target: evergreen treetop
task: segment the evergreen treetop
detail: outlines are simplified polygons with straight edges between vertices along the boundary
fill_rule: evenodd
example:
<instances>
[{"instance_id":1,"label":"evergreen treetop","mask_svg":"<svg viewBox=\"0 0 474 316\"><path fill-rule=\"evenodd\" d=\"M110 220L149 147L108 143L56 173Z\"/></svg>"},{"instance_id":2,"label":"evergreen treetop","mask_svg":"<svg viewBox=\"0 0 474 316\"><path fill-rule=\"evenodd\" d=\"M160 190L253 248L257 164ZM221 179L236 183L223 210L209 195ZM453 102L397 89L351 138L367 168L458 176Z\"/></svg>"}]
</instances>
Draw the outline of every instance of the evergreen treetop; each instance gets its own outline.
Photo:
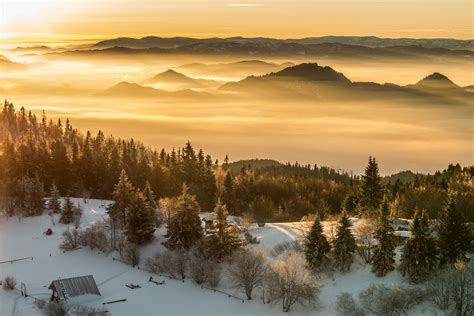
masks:
<instances>
[{"instance_id":1,"label":"evergreen treetop","mask_svg":"<svg viewBox=\"0 0 474 316\"><path fill-rule=\"evenodd\" d=\"M469 229L465 223L462 215L459 211L456 205L456 201L452 195L448 199L439 222L437 230L438 236L438 244L440 252L440 264L453 264L457 259L466 260L466 253L470 250L472 237Z\"/></svg>"},{"instance_id":2,"label":"evergreen treetop","mask_svg":"<svg viewBox=\"0 0 474 316\"><path fill-rule=\"evenodd\" d=\"M434 238L432 238L427 215L425 211L417 211L410 227L411 237L407 240L402 252L400 267L399 267L403 276L408 275L411 281L415 283L421 282L427 280L429 276L435 269L437 265L437 250Z\"/></svg>"},{"instance_id":3,"label":"evergreen treetop","mask_svg":"<svg viewBox=\"0 0 474 316\"><path fill-rule=\"evenodd\" d=\"M369 161L364 174L362 178L362 187L361 185L362 193L362 205L368 210L371 215L374 215L379 208L381 204L383 197L383 187L381 183L381 178L379 174L379 170L378 165L375 158L369 157Z\"/></svg>"},{"instance_id":4,"label":"evergreen treetop","mask_svg":"<svg viewBox=\"0 0 474 316\"><path fill-rule=\"evenodd\" d=\"M317 270L321 270L326 263L328 258L327 256L330 251L330 245L325 235L324 236L322 225L319 217L316 218L314 222L309 233L306 237L304 245L306 260L309 266L313 269Z\"/></svg>"},{"instance_id":5,"label":"evergreen treetop","mask_svg":"<svg viewBox=\"0 0 474 316\"><path fill-rule=\"evenodd\" d=\"M354 236L351 230L352 225L349 218L344 211L339 221L339 225L337 229L336 236L333 247L333 254L336 266L342 271L349 271L351 266L353 262L354 254L357 248L356 241Z\"/></svg>"},{"instance_id":6,"label":"evergreen treetop","mask_svg":"<svg viewBox=\"0 0 474 316\"><path fill-rule=\"evenodd\" d=\"M393 228L390 222L389 215L390 211L388 201L385 199L382 204L380 211L377 227L374 235L378 243L375 247L374 254L372 260L372 270L378 277L384 276L390 271L394 270L396 241Z\"/></svg>"}]
</instances>

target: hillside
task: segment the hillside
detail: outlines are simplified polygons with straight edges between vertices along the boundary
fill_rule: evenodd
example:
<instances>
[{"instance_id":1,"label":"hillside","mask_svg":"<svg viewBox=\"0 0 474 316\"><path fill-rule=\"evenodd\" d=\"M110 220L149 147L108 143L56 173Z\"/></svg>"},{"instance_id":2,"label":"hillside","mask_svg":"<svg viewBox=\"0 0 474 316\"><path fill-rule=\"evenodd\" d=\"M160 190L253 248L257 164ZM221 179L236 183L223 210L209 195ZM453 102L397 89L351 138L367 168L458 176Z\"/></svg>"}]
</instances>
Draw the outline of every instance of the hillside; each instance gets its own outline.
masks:
<instances>
[{"instance_id":1,"label":"hillside","mask_svg":"<svg viewBox=\"0 0 474 316\"><path fill-rule=\"evenodd\" d=\"M203 88L208 87L215 86L219 83L213 80L199 79L192 78L181 73L175 71L175 70L170 69L166 71L158 74L151 78L148 79L143 83L151 85L158 84L174 86L190 88Z\"/></svg>"},{"instance_id":2,"label":"hillside","mask_svg":"<svg viewBox=\"0 0 474 316\"><path fill-rule=\"evenodd\" d=\"M165 250L161 242L166 229L162 228L155 232L155 240L140 249L141 262L138 269L120 261L118 252L105 253L85 247L72 251L64 251L58 248L62 238L62 233L74 225L57 224L58 214L53 217L56 223L52 224L52 218L46 213L40 216L24 218L21 222L13 218L8 221L0 217L0 245L2 260L10 260L28 257L34 258L0 265L0 278L10 275L15 277L19 283L25 283L29 298L20 297L19 292L6 292L0 288L0 315L27 315L38 316L43 314L34 303L36 299L50 300L51 292L47 288L52 280L69 278L84 275L93 275L102 296L89 295L72 298L68 301L73 304L79 304L100 309L104 307L115 316L144 315L154 315L158 312L164 315L249 315L263 316L268 315L289 315L281 311L280 304L263 304L257 295L254 300L241 300L231 297L224 293L229 293L238 298L243 297L243 293L234 287L224 278L217 288L220 292L209 290L193 283L190 277L183 281L152 273L147 272L144 262L156 252ZM329 315L336 309L336 297L343 291L351 293L355 296L361 291L373 284L397 284L406 285L406 281L396 270L381 278L377 277L371 271L369 266L357 260L353 265L350 273L335 273L330 277L324 274L320 275L323 286L319 292L320 305L316 310L299 306L292 308L292 315ZM294 223L269 223L264 227L250 226L250 233L258 239L266 257L271 260L276 260L272 250L275 246L296 241L307 228L307 223L298 222ZM73 198L71 202L82 207L83 211L79 229L84 229L106 218L106 206L113 201ZM410 311L416 312L427 309L428 313L435 312L429 304L423 304ZM329 235L332 222L323 222L324 232ZM131 283L142 286L132 291L124 285ZM164 280L164 284L158 285L147 281L151 277L160 282ZM53 234L49 236L42 234L48 227L52 229ZM114 300L127 300L113 304L101 305ZM221 269L223 274L227 273L225 269Z\"/></svg>"},{"instance_id":3,"label":"hillside","mask_svg":"<svg viewBox=\"0 0 474 316\"><path fill-rule=\"evenodd\" d=\"M228 169L235 173L240 172L243 167L248 168L250 167L253 170L258 170L263 168L282 165L281 163L275 160L269 159L249 159L245 160L241 160L229 163Z\"/></svg>"},{"instance_id":4,"label":"hillside","mask_svg":"<svg viewBox=\"0 0 474 316\"><path fill-rule=\"evenodd\" d=\"M0 70L3 72L9 72L24 71L29 69L30 68L26 65L21 63L14 62L10 60L6 57L2 55L0 55Z\"/></svg>"},{"instance_id":5,"label":"hillside","mask_svg":"<svg viewBox=\"0 0 474 316\"><path fill-rule=\"evenodd\" d=\"M206 98L208 99L212 97L210 94L203 92L196 91L188 89L184 89L175 91L166 91L146 86L144 86L134 83L125 82L121 82L105 90L101 93L97 94L97 96L102 97L127 98L195 98Z\"/></svg>"}]
</instances>

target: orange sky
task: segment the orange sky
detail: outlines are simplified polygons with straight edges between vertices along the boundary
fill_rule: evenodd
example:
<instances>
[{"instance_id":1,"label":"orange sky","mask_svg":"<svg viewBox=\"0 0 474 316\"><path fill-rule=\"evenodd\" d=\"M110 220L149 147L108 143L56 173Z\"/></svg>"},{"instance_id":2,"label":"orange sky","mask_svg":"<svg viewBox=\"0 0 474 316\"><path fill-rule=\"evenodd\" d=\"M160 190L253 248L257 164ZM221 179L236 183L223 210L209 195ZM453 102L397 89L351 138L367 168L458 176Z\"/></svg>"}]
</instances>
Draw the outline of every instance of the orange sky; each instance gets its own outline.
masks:
<instances>
[{"instance_id":1,"label":"orange sky","mask_svg":"<svg viewBox=\"0 0 474 316\"><path fill-rule=\"evenodd\" d=\"M149 35L174 36L178 35L201 37L243 35L241 36L300 37L330 35L374 35L382 37L447 37L465 39L474 38L473 23L474 9L472 0L250 0L246 1L236 0L164 0L7 0L0 0L2 42L62 40L93 39L120 36L138 36Z\"/></svg>"}]
</instances>

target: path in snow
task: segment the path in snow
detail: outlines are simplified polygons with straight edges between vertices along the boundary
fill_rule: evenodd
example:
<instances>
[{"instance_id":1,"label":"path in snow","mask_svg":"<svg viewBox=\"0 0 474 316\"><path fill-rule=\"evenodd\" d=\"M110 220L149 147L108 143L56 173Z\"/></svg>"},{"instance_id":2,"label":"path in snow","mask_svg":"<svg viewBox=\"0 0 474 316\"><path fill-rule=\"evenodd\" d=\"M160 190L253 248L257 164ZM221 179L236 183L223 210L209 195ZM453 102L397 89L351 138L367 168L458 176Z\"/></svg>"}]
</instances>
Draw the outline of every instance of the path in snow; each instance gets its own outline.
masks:
<instances>
[{"instance_id":1,"label":"path in snow","mask_svg":"<svg viewBox=\"0 0 474 316\"><path fill-rule=\"evenodd\" d=\"M286 225L280 224L266 224L266 226L273 228L274 228L288 236L291 240L295 240L298 238L292 228Z\"/></svg>"}]
</instances>

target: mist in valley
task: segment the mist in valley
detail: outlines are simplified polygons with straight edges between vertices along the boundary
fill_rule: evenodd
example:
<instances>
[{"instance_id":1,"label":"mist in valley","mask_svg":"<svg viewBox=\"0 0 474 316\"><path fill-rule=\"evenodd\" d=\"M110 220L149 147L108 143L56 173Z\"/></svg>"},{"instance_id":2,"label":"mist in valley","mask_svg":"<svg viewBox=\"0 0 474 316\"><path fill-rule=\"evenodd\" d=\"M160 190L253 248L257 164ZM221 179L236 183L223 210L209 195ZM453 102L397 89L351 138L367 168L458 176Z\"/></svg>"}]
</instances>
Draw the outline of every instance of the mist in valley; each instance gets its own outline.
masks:
<instances>
[{"instance_id":1,"label":"mist in valley","mask_svg":"<svg viewBox=\"0 0 474 316\"><path fill-rule=\"evenodd\" d=\"M472 123L474 106L468 86L474 83L472 58L451 58L440 60L407 60L274 56L250 56L180 55L172 56L131 54L91 56L54 54L43 48L26 50L3 49L0 54L13 63L24 65L22 69L0 72L0 95L18 108L23 106L40 115L44 109L50 117L64 119L68 117L82 132L89 130L94 133L100 130L119 137L136 139L157 148L170 148L180 146L189 140L198 148L202 148L221 160L227 154L234 160L256 157L325 165L361 173L368 155L375 155L381 162L381 172L387 174L406 169L427 172L445 168L450 162L473 165L473 128ZM305 62L317 63L321 66L328 66L351 80L351 86L291 79L290 83L278 77L264 77ZM422 91L415 86L405 89L406 85L413 85L435 71L443 74L458 86L460 90ZM238 82L249 76L258 76L249 84ZM353 82L371 82L379 84L375 86L363 84L354 85Z\"/></svg>"}]
</instances>

